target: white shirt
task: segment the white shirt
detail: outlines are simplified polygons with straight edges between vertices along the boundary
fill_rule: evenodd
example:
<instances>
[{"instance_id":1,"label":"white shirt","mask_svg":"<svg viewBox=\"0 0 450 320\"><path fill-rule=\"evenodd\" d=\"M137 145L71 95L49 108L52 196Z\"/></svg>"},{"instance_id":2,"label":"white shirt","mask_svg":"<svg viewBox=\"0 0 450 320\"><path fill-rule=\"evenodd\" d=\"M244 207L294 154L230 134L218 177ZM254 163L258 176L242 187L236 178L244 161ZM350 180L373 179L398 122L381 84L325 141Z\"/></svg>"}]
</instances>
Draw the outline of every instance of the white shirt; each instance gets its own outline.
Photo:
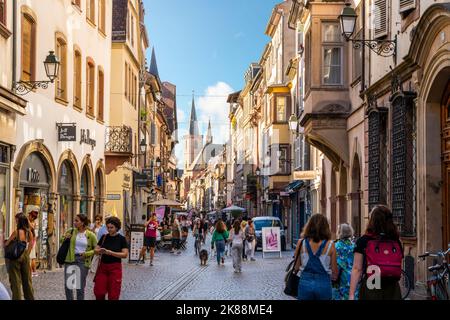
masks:
<instances>
[{"instance_id":1,"label":"white shirt","mask_svg":"<svg viewBox=\"0 0 450 320\"><path fill-rule=\"evenodd\" d=\"M233 229L232 231L231 229L230 233L230 237L232 240L232 245L241 245L243 244L244 234L240 229L239 233L236 235Z\"/></svg>"},{"instance_id":2,"label":"white shirt","mask_svg":"<svg viewBox=\"0 0 450 320\"><path fill-rule=\"evenodd\" d=\"M86 249L88 244L88 240L86 235L86 231L81 233L80 232L77 234L75 244L75 254L81 254L86 252Z\"/></svg>"}]
</instances>

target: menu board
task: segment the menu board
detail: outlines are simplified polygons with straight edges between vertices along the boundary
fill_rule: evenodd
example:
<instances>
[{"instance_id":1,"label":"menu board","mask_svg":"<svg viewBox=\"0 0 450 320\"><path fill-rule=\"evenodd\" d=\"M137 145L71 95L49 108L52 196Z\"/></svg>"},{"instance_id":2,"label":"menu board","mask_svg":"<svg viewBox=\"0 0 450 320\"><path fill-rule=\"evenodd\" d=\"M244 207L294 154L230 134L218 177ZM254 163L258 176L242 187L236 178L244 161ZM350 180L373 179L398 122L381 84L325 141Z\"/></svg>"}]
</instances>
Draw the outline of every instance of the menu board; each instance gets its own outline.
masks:
<instances>
[{"instance_id":1,"label":"menu board","mask_svg":"<svg viewBox=\"0 0 450 320\"><path fill-rule=\"evenodd\" d=\"M144 244L144 235L145 227L144 225L136 224L132 224L130 227L131 234L130 239L129 262L137 262L139 259L141 250Z\"/></svg>"}]
</instances>

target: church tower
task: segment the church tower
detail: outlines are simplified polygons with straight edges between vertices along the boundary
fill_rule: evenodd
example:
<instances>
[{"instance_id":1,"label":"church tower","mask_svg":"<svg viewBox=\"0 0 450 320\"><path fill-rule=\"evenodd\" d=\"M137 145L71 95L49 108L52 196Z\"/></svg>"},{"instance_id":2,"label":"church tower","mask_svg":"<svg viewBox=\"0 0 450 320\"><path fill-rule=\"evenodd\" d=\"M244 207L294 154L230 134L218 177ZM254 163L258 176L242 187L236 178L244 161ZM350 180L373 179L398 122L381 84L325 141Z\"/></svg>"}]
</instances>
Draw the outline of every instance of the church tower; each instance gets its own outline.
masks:
<instances>
[{"instance_id":1,"label":"church tower","mask_svg":"<svg viewBox=\"0 0 450 320\"><path fill-rule=\"evenodd\" d=\"M192 101L189 128L189 134L184 137L185 143L185 164L184 166L185 172L193 162L201 150L203 141L203 135L199 134L198 122L196 114L195 105L195 100L193 94Z\"/></svg>"},{"instance_id":2,"label":"church tower","mask_svg":"<svg viewBox=\"0 0 450 320\"><path fill-rule=\"evenodd\" d=\"M209 119L207 133L205 144L205 145L212 144L213 142L213 140L212 133L210 120Z\"/></svg>"}]
</instances>

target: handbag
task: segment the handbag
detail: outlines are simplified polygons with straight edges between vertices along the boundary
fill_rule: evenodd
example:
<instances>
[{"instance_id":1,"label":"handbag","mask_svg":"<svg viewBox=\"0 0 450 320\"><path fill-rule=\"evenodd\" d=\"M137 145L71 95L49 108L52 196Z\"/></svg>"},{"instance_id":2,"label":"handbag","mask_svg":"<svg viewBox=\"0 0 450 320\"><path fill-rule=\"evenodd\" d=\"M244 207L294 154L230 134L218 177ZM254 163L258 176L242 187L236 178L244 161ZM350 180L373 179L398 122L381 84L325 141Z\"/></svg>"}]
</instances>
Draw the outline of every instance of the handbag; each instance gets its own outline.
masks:
<instances>
[{"instance_id":1,"label":"handbag","mask_svg":"<svg viewBox=\"0 0 450 320\"><path fill-rule=\"evenodd\" d=\"M5 258L9 259L10 260L16 260L20 258L25 250L27 246L27 242L25 241L21 241L19 240L17 234L15 238L15 239L10 242L5 248Z\"/></svg>"},{"instance_id":2,"label":"handbag","mask_svg":"<svg viewBox=\"0 0 450 320\"><path fill-rule=\"evenodd\" d=\"M61 245L58 251L56 258L58 264L60 265L64 265L69 249L70 245L71 238L66 238ZM74 229L71 230L71 234L73 237L74 231Z\"/></svg>"},{"instance_id":3,"label":"handbag","mask_svg":"<svg viewBox=\"0 0 450 320\"><path fill-rule=\"evenodd\" d=\"M95 273L96 274L101 261L101 258L102 254L98 255L94 255L93 259L92 259L90 268L89 272L91 273ZM102 242L100 246L101 248L103 245L105 240L107 235L106 234L103 238Z\"/></svg>"},{"instance_id":4,"label":"handbag","mask_svg":"<svg viewBox=\"0 0 450 320\"><path fill-rule=\"evenodd\" d=\"M287 295L297 298L298 294L298 289L299 281L300 277L296 274L294 272L297 261L301 254L301 249L304 239L302 239L298 253L298 254L295 258L294 262L291 269L288 272L286 276L284 293Z\"/></svg>"}]
</instances>

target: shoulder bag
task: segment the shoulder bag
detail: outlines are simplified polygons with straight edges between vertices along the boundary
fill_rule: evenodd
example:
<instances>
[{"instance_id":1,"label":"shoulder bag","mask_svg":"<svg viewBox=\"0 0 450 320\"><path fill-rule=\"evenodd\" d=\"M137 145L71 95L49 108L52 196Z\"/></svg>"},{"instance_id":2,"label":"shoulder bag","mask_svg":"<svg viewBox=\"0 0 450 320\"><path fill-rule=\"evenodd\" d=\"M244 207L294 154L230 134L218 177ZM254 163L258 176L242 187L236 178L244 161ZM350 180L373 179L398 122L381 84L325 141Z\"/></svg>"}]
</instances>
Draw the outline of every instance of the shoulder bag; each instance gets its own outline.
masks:
<instances>
[{"instance_id":1,"label":"shoulder bag","mask_svg":"<svg viewBox=\"0 0 450 320\"><path fill-rule=\"evenodd\" d=\"M95 255L94 253L94 257L92 259L90 268L89 272L92 273L96 274L97 271L101 261L102 254L98 255ZM102 243L101 243L100 247L102 247L104 243L107 236L107 234L106 233L103 237Z\"/></svg>"},{"instance_id":2,"label":"shoulder bag","mask_svg":"<svg viewBox=\"0 0 450 320\"><path fill-rule=\"evenodd\" d=\"M69 249L70 245L71 238L68 238L64 240L59 249L56 257L57 263L60 265L64 265ZM72 237L74 233L74 228L72 228L71 233Z\"/></svg>"},{"instance_id":3,"label":"shoulder bag","mask_svg":"<svg viewBox=\"0 0 450 320\"><path fill-rule=\"evenodd\" d=\"M5 248L5 258L9 259L10 260L16 260L20 258L26 249L27 245L27 241L20 241L20 239L18 235L18 229L16 235L15 239L10 242Z\"/></svg>"},{"instance_id":4,"label":"shoulder bag","mask_svg":"<svg viewBox=\"0 0 450 320\"><path fill-rule=\"evenodd\" d=\"M302 239L298 253L294 260L292 267L288 272L285 279L285 286L284 293L287 295L297 298L298 294L298 289L299 281L300 277L296 274L294 272L299 256L300 258L302 246L304 239Z\"/></svg>"}]
</instances>

